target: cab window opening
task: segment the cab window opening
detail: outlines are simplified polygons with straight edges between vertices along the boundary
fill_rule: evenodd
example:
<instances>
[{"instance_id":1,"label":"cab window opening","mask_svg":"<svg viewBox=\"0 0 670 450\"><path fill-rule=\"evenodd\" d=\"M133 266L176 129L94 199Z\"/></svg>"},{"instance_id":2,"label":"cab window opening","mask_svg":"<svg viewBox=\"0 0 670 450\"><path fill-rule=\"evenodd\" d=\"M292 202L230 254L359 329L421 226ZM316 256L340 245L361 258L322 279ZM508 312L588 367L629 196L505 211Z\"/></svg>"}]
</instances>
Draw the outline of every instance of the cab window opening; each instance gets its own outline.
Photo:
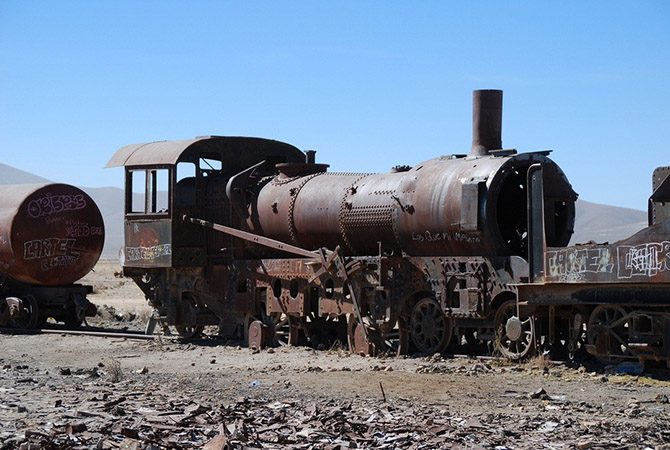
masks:
<instances>
[{"instance_id":1,"label":"cab window opening","mask_svg":"<svg viewBox=\"0 0 670 450\"><path fill-rule=\"evenodd\" d=\"M165 168L156 168L152 169L134 169L128 171L129 180L128 185L131 191L127 197L127 205L126 212L130 214L165 214L169 213L169 196L170 174L169 169Z\"/></svg>"}]
</instances>

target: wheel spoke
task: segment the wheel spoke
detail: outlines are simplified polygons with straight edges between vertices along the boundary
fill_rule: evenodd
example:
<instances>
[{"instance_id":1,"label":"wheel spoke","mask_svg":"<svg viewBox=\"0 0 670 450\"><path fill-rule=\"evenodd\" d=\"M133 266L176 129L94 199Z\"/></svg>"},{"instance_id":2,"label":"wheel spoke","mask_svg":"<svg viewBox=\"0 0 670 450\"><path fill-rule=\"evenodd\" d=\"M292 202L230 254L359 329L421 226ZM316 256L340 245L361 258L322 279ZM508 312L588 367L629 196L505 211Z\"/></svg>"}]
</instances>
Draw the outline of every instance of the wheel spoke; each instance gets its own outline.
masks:
<instances>
[{"instance_id":1,"label":"wheel spoke","mask_svg":"<svg viewBox=\"0 0 670 450\"><path fill-rule=\"evenodd\" d=\"M410 338L419 352L423 354L432 354L442 352L448 344L451 337L452 327L450 320L443 314L440 304L435 299L429 298L424 298L415 305L410 316Z\"/></svg>"},{"instance_id":2,"label":"wheel spoke","mask_svg":"<svg viewBox=\"0 0 670 450\"><path fill-rule=\"evenodd\" d=\"M512 359L520 359L529 355L534 348L535 344L535 333L534 318L530 316L522 318L516 318L517 309L515 300L509 300L501 305L497 311L494 320L494 329L496 333L496 341L498 344L498 349L503 356ZM520 333L518 339L514 340L507 335L507 324L512 319L518 321L515 325L519 328Z\"/></svg>"},{"instance_id":3,"label":"wheel spoke","mask_svg":"<svg viewBox=\"0 0 670 450\"><path fill-rule=\"evenodd\" d=\"M587 341L596 357L607 363L612 363L617 362L625 358L633 356L628 343L629 324L626 318L627 314L625 310L619 306L615 305L599 305L592 311L587 327Z\"/></svg>"}]
</instances>

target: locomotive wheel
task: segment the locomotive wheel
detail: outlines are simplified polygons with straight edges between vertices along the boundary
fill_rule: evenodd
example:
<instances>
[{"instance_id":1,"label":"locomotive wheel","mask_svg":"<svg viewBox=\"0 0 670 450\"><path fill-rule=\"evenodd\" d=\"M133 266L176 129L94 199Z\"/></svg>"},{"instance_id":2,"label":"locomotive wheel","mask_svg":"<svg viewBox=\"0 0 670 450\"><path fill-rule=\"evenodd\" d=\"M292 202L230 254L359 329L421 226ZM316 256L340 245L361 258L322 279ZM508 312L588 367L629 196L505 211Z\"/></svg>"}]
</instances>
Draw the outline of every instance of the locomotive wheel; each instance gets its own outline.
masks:
<instances>
[{"instance_id":1,"label":"locomotive wheel","mask_svg":"<svg viewBox=\"0 0 670 450\"><path fill-rule=\"evenodd\" d=\"M354 314L348 316L347 329L349 350L353 353L363 356L373 356L375 352L374 340L373 335L376 331L368 327L368 335L366 338L365 327L367 326L359 321Z\"/></svg>"},{"instance_id":2,"label":"locomotive wheel","mask_svg":"<svg viewBox=\"0 0 670 450\"><path fill-rule=\"evenodd\" d=\"M291 345L293 346L297 345L300 333L300 329L294 324L292 319L287 315L283 313L272 313L268 316L265 312L265 308L263 306L261 316L261 321L270 327L270 334L271 338L270 345L274 347Z\"/></svg>"},{"instance_id":3,"label":"locomotive wheel","mask_svg":"<svg viewBox=\"0 0 670 450\"><path fill-rule=\"evenodd\" d=\"M180 309L178 317L180 322L196 322L199 308L195 297L191 294L184 298L178 306ZM198 338L202 333L204 326L192 324L182 324L174 326L180 337L186 339L191 339Z\"/></svg>"},{"instance_id":4,"label":"locomotive wheel","mask_svg":"<svg viewBox=\"0 0 670 450\"><path fill-rule=\"evenodd\" d=\"M409 328L411 341L419 353L426 355L430 355L443 352L446 349L450 342L453 330L453 326L452 322L444 313L439 303L434 298L425 298L416 303L412 311L410 317L410 324Z\"/></svg>"},{"instance_id":5,"label":"locomotive wheel","mask_svg":"<svg viewBox=\"0 0 670 450\"><path fill-rule=\"evenodd\" d=\"M384 354L398 356L403 355L408 353L409 343L409 334L405 319L399 319L397 324L393 323L386 324L381 330L361 323L353 314L349 316L347 327L349 350L353 353L366 356L372 356ZM367 327L367 339L366 336L364 327ZM368 318L363 318L366 323Z\"/></svg>"},{"instance_id":6,"label":"locomotive wheel","mask_svg":"<svg viewBox=\"0 0 670 450\"><path fill-rule=\"evenodd\" d=\"M535 335L535 324L533 316L521 317L516 317L517 309L515 300L508 300L501 305L496 312L494 320L495 336L495 348L499 351L502 356L513 360L517 360L525 358L534 350L536 342Z\"/></svg>"},{"instance_id":7,"label":"locomotive wheel","mask_svg":"<svg viewBox=\"0 0 670 450\"><path fill-rule=\"evenodd\" d=\"M589 352L605 363L614 363L633 356L628 346L629 333L630 329L628 320L624 319L627 314L625 310L619 306L599 305L594 309L589 318L587 329L587 341L589 345Z\"/></svg>"},{"instance_id":8,"label":"locomotive wheel","mask_svg":"<svg viewBox=\"0 0 670 450\"><path fill-rule=\"evenodd\" d=\"M204 326L200 325L181 325L179 326L175 326L175 328L181 338L188 339L194 339L199 337L202 333Z\"/></svg>"},{"instance_id":9,"label":"locomotive wheel","mask_svg":"<svg viewBox=\"0 0 670 450\"><path fill-rule=\"evenodd\" d=\"M381 342L380 351L397 356L406 355L409 351L409 330L407 324L407 320L402 317L398 319L396 326L385 330L383 326L380 340Z\"/></svg>"},{"instance_id":10,"label":"locomotive wheel","mask_svg":"<svg viewBox=\"0 0 670 450\"><path fill-rule=\"evenodd\" d=\"M23 298L11 297L6 298L5 300L9 313L9 325L14 328L27 329L33 329L37 327L39 323L39 310L37 301L32 295L28 295Z\"/></svg>"}]
</instances>

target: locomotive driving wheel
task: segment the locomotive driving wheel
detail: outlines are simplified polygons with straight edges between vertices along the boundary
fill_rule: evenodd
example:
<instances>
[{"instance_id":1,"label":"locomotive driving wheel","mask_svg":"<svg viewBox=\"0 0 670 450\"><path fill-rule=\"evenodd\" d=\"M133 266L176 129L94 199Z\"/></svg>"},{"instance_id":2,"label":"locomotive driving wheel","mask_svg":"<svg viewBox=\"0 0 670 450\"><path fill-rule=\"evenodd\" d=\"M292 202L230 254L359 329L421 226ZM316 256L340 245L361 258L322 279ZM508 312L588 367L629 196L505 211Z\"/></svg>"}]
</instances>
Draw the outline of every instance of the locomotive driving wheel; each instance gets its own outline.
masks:
<instances>
[{"instance_id":1,"label":"locomotive driving wheel","mask_svg":"<svg viewBox=\"0 0 670 450\"><path fill-rule=\"evenodd\" d=\"M363 318L364 322L362 324L355 315L351 314L348 319L347 326L348 342L350 351L356 354L368 356L373 356L376 352L376 347L375 342L379 341L379 331L365 323L367 318Z\"/></svg>"},{"instance_id":2,"label":"locomotive driving wheel","mask_svg":"<svg viewBox=\"0 0 670 450\"><path fill-rule=\"evenodd\" d=\"M426 355L430 355L443 352L449 344L452 336L453 328L453 323L444 313L439 303L434 298L424 298L415 304L411 312L410 318L409 329L411 341L419 353Z\"/></svg>"},{"instance_id":3,"label":"locomotive driving wheel","mask_svg":"<svg viewBox=\"0 0 670 450\"><path fill-rule=\"evenodd\" d=\"M614 305L599 305L594 309L589 318L587 329L587 342L589 346L589 352L605 363L614 363L633 356L628 345L629 335L630 329L626 311L622 307Z\"/></svg>"},{"instance_id":4,"label":"locomotive driving wheel","mask_svg":"<svg viewBox=\"0 0 670 450\"><path fill-rule=\"evenodd\" d=\"M515 300L508 300L501 305L496 312L494 319L495 339L495 346L502 356L514 360L524 359L534 350L536 341L535 336L535 322L533 316L523 317L517 317L517 308Z\"/></svg>"},{"instance_id":5,"label":"locomotive driving wheel","mask_svg":"<svg viewBox=\"0 0 670 450\"><path fill-rule=\"evenodd\" d=\"M269 345L274 347L291 345L292 346L298 345L300 333L300 329L295 322L295 319L282 312L267 313L265 305L262 304L260 312L260 320L270 328L270 340Z\"/></svg>"},{"instance_id":6,"label":"locomotive driving wheel","mask_svg":"<svg viewBox=\"0 0 670 450\"><path fill-rule=\"evenodd\" d=\"M372 322L369 317L364 317L364 324L361 324L359 320L353 314L348 317L347 330L349 346L350 351L357 354L371 356L379 355L383 354L397 356L403 355L408 353L409 343L409 332L406 322L403 318L399 318L396 322L388 322L379 327L374 327L370 325Z\"/></svg>"}]
</instances>

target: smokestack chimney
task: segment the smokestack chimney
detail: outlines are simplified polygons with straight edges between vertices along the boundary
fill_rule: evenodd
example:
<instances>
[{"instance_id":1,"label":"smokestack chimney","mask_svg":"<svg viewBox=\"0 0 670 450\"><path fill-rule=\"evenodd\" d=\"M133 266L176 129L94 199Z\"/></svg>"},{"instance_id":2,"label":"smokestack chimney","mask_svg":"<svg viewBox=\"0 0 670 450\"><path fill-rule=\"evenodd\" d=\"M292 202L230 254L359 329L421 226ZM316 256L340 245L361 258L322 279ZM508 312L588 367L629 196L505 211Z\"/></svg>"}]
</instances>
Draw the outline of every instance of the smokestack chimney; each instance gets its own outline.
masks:
<instances>
[{"instance_id":1,"label":"smokestack chimney","mask_svg":"<svg viewBox=\"0 0 670 450\"><path fill-rule=\"evenodd\" d=\"M475 90L473 93L473 141L470 156L483 156L489 154L490 150L502 149L501 131L502 115L502 90Z\"/></svg>"}]
</instances>

